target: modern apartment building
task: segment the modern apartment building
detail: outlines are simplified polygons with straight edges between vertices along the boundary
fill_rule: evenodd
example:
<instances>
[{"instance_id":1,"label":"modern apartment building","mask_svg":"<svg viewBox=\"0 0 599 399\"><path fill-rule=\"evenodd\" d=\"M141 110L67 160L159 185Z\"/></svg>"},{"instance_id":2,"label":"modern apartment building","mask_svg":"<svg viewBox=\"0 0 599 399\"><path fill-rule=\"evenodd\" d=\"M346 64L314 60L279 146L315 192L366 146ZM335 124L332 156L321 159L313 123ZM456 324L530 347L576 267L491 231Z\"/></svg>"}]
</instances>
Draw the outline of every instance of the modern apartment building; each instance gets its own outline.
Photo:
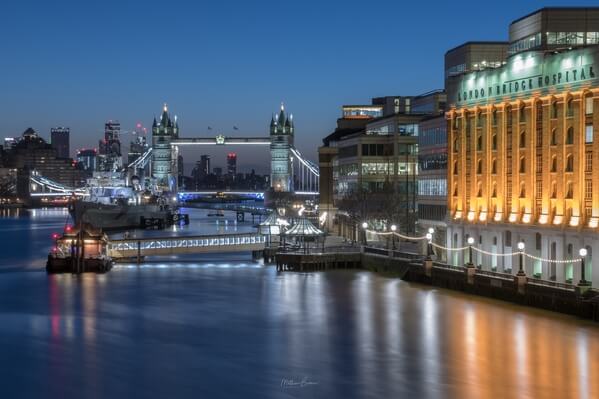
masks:
<instances>
[{"instance_id":1,"label":"modern apartment building","mask_svg":"<svg viewBox=\"0 0 599 399\"><path fill-rule=\"evenodd\" d=\"M443 91L436 91L420 96L392 96L372 99L372 104L342 106L342 116L337 122L337 129L323 140L324 145L319 148L320 180L320 206L322 212L327 212L326 228L350 239L358 239L358 225L367 220L372 228L387 229L394 223L399 231L408 234L414 233L416 229L417 173L417 152L419 123L428 116L441 113L445 106L446 99Z\"/></svg>"}]
</instances>

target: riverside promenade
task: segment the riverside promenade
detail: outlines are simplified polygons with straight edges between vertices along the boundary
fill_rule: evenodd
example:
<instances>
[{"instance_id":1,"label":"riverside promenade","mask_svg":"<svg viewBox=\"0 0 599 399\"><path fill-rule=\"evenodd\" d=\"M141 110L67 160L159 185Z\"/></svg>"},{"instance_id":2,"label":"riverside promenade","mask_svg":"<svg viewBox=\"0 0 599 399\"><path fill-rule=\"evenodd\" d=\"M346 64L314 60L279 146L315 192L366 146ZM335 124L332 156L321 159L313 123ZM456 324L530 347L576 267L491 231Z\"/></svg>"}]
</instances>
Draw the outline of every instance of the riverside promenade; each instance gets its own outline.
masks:
<instances>
[{"instance_id":1,"label":"riverside promenade","mask_svg":"<svg viewBox=\"0 0 599 399\"><path fill-rule=\"evenodd\" d=\"M583 289L576 285L553 282L519 275L483 270L472 265L454 266L432 260L425 255L416 253L371 246L343 244L339 238L332 238L330 244L321 249L316 249L309 252L278 251L273 259L278 271L285 272L289 271L302 272L354 268L368 270L390 276L394 276L406 281L449 289L563 313L599 322L599 291L595 289Z\"/></svg>"}]
</instances>

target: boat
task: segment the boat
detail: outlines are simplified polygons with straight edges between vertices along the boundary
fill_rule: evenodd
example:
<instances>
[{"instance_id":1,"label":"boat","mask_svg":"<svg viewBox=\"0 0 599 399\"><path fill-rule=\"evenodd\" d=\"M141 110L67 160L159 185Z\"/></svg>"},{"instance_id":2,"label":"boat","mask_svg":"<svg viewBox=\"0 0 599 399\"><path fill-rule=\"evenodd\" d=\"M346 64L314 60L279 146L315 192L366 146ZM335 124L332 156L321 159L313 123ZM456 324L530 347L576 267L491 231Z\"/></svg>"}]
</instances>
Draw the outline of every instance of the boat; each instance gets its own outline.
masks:
<instances>
[{"instance_id":1,"label":"boat","mask_svg":"<svg viewBox=\"0 0 599 399\"><path fill-rule=\"evenodd\" d=\"M82 225L79 227L66 226L65 230L62 236L56 234L53 236L55 243L47 258L46 268L47 274L60 273L75 273L90 272L103 273L109 271L112 267L114 261L105 254L107 239L106 235L101 230L97 229L90 225Z\"/></svg>"},{"instance_id":2,"label":"boat","mask_svg":"<svg viewBox=\"0 0 599 399\"><path fill-rule=\"evenodd\" d=\"M153 195L148 192L139 194L129 187L92 187L88 189L89 195L77 199L73 198L69 205L69 210L75 225L86 224L104 230L114 230L151 227L163 228L173 223L176 218L176 206L169 204L165 197Z\"/></svg>"}]
</instances>

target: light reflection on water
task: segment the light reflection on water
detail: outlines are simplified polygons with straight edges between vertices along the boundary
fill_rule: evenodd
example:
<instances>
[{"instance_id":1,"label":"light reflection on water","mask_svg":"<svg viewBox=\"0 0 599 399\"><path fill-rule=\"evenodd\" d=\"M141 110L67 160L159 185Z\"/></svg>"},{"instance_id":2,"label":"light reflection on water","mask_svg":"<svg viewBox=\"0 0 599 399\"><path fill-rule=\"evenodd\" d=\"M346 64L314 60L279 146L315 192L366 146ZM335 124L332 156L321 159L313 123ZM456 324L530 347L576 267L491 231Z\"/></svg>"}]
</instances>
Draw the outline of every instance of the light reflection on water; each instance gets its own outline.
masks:
<instances>
[{"instance_id":1,"label":"light reflection on water","mask_svg":"<svg viewBox=\"0 0 599 399\"><path fill-rule=\"evenodd\" d=\"M0 352L3 358L0 367L2 397L97 398L114 397L183 397L306 398L310 397L377 398L599 398L599 326L565 316L411 284L365 272L341 271L322 273L277 273L273 268L251 260L250 254L211 254L194 260L117 265L109 274L75 276L13 271L0 274ZM281 388L281 379L310 380L318 384L296 389ZM28 264L42 262L35 251L9 255ZM18 219L22 228L32 223L52 223L52 215ZM27 236L35 243L44 240L48 230L32 227ZM19 225L12 219L0 225L0 234L15 235L2 229Z\"/></svg>"}]
</instances>

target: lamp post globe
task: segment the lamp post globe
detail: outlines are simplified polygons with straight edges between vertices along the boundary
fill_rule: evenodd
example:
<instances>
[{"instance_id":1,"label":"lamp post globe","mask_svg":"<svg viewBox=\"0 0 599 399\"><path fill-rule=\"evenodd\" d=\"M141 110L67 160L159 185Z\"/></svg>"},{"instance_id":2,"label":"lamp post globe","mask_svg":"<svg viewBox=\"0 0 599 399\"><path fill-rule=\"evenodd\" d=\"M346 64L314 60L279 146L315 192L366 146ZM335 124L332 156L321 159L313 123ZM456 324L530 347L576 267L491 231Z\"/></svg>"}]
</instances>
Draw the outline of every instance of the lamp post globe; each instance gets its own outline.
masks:
<instances>
[{"instance_id":1,"label":"lamp post globe","mask_svg":"<svg viewBox=\"0 0 599 399\"><path fill-rule=\"evenodd\" d=\"M434 235L435 229L433 227L429 227L428 232L428 233L432 235L433 233Z\"/></svg>"},{"instance_id":2,"label":"lamp post globe","mask_svg":"<svg viewBox=\"0 0 599 399\"><path fill-rule=\"evenodd\" d=\"M475 242L474 238L470 236L467 240L468 246L469 260L467 266L471 268L474 267L473 262L472 246L474 243Z\"/></svg>"},{"instance_id":3,"label":"lamp post globe","mask_svg":"<svg viewBox=\"0 0 599 399\"><path fill-rule=\"evenodd\" d=\"M365 229L367 229L368 225L367 222L363 222L362 224L362 228Z\"/></svg>"},{"instance_id":4,"label":"lamp post globe","mask_svg":"<svg viewBox=\"0 0 599 399\"><path fill-rule=\"evenodd\" d=\"M394 250L396 249L395 234L393 234L392 237L392 249ZM390 227L391 231L394 233L396 232L397 228L398 227L394 224L393 223Z\"/></svg>"},{"instance_id":5,"label":"lamp post globe","mask_svg":"<svg viewBox=\"0 0 599 399\"><path fill-rule=\"evenodd\" d=\"M586 286L591 285L586 281L585 274L585 259L588 254L588 252L586 248L582 247L579 251L581 266L581 278L578 285L581 286Z\"/></svg>"},{"instance_id":6,"label":"lamp post globe","mask_svg":"<svg viewBox=\"0 0 599 399\"><path fill-rule=\"evenodd\" d=\"M523 255L525 247L525 242L521 241L517 243L517 247L519 251L519 270L517 274L519 276L525 276L525 273L523 269Z\"/></svg>"},{"instance_id":7,"label":"lamp post globe","mask_svg":"<svg viewBox=\"0 0 599 399\"><path fill-rule=\"evenodd\" d=\"M427 233L426 236L425 236L428 241L432 240L432 235L431 233Z\"/></svg>"}]
</instances>

